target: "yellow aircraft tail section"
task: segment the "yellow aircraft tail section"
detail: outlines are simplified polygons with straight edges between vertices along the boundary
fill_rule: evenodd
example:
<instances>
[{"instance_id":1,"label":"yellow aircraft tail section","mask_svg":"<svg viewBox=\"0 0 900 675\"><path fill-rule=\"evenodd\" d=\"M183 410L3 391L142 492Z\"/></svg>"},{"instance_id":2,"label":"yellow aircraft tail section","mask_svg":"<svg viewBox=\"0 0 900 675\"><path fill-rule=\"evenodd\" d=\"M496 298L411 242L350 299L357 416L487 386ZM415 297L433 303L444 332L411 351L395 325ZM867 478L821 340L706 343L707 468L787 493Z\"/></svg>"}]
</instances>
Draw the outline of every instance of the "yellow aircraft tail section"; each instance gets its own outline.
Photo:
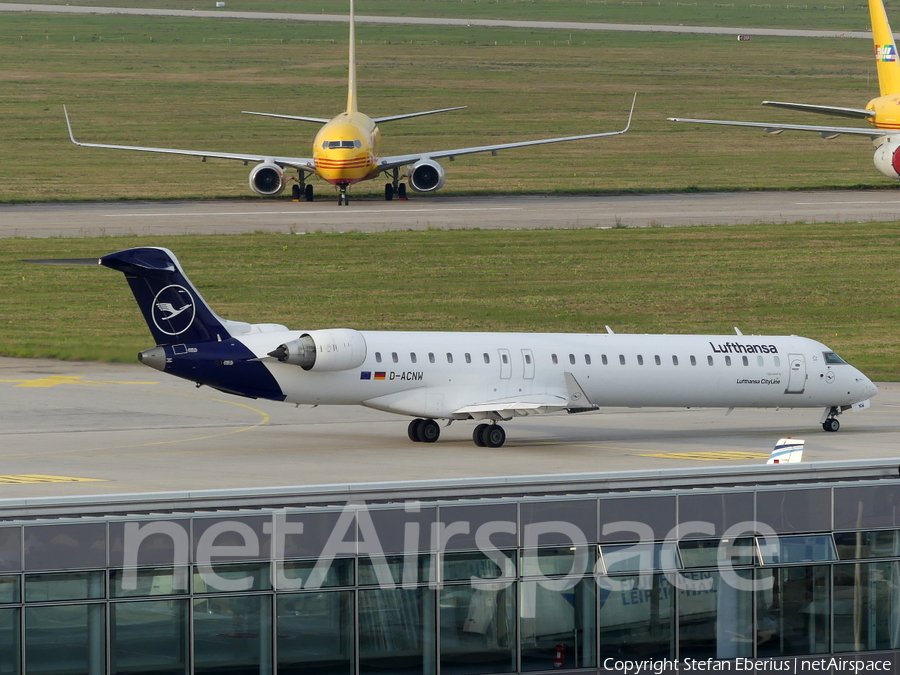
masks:
<instances>
[{"instance_id":1,"label":"yellow aircraft tail section","mask_svg":"<svg viewBox=\"0 0 900 675\"><path fill-rule=\"evenodd\" d=\"M355 39L355 26L354 1L350 0L349 54L348 100L347 107L347 114L353 114L358 112L357 101L356 78Z\"/></svg>"},{"instance_id":2,"label":"yellow aircraft tail section","mask_svg":"<svg viewBox=\"0 0 900 675\"><path fill-rule=\"evenodd\" d=\"M896 45L886 15L883 0L869 0L869 9L875 47L875 55L877 71L881 96L900 93L900 65Z\"/></svg>"}]
</instances>

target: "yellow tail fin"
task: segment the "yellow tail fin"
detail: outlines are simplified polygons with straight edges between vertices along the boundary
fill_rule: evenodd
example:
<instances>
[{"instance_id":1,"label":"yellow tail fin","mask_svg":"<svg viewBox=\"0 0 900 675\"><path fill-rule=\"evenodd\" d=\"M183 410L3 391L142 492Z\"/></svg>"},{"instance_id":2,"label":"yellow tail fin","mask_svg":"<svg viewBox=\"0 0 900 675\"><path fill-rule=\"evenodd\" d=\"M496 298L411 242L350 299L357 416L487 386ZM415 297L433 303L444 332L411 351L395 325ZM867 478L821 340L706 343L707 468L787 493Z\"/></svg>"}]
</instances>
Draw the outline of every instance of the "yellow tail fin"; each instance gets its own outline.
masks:
<instances>
[{"instance_id":1,"label":"yellow tail fin","mask_svg":"<svg viewBox=\"0 0 900 675\"><path fill-rule=\"evenodd\" d=\"M881 96L900 93L900 65L896 45L886 15L883 0L869 0L869 9L875 47L875 55L877 71Z\"/></svg>"},{"instance_id":2,"label":"yellow tail fin","mask_svg":"<svg viewBox=\"0 0 900 675\"><path fill-rule=\"evenodd\" d=\"M354 1L350 0L349 61L349 71L348 94L347 113L352 114L357 112L356 69L355 46L355 26Z\"/></svg>"}]
</instances>

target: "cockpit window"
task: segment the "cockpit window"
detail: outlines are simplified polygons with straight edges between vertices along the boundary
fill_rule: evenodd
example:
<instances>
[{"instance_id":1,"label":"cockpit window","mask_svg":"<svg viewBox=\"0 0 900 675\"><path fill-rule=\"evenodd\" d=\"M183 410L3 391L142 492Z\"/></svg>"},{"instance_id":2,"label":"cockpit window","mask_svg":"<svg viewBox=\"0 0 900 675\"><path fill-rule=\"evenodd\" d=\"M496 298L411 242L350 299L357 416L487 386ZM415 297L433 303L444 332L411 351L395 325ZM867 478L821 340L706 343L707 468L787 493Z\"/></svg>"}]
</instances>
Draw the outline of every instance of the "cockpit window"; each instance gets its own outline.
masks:
<instances>
[{"instance_id":1,"label":"cockpit window","mask_svg":"<svg viewBox=\"0 0 900 675\"><path fill-rule=\"evenodd\" d=\"M322 147L325 149L346 148L347 149L360 148L362 144L360 140L336 140L334 141L324 141Z\"/></svg>"},{"instance_id":2,"label":"cockpit window","mask_svg":"<svg viewBox=\"0 0 900 675\"><path fill-rule=\"evenodd\" d=\"M838 355L834 352L824 352L823 354L826 364L846 364L846 362Z\"/></svg>"}]
</instances>

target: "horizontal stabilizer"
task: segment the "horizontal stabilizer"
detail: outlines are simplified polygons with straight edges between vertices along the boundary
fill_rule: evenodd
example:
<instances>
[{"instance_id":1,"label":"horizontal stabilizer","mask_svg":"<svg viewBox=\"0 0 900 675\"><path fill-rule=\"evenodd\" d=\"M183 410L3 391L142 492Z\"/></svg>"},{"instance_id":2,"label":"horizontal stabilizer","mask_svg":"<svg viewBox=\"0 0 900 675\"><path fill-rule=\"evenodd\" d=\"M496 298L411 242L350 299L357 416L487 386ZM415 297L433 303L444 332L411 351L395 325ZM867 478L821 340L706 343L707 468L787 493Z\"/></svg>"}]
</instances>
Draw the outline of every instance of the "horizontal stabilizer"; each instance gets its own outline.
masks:
<instances>
[{"instance_id":1,"label":"horizontal stabilizer","mask_svg":"<svg viewBox=\"0 0 900 675\"><path fill-rule=\"evenodd\" d=\"M871 110L852 108L786 102L768 101L763 101L762 105L813 113L858 119L868 119L875 117L875 111Z\"/></svg>"},{"instance_id":2,"label":"horizontal stabilizer","mask_svg":"<svg viewBox=\"0 0 900 675\"><path fill-rule=\"evenodd\" d=\"M789 437L779 439L766 464L801 463L805 440L800 439L793 439Z\"/></svg>"},{"instance_id":3,"label":"horizontal stabilizer","mask_svg":"<svg viewBox=\"0 0 900 675\"><path fill-rule=\"evenodd\" d=\"M36 264L57 265L76 265L85 266L89 265L94 266L98 265L98 257L92 258L78 258L68 259L64 258L54 259L42 259L22 260L21 262Z\"/></svg>"},{"instance_id":4,"label":"horizontal stabilizer","mask_svg":"<svg viewBox=\"0 0 900 675\"><path fill-rule=\"evenodd\" d=\"M455 107L405 114L372 118L375 123L379 123L415 117L464 109L468 106L461 106Z\"/></svg>"},{"instance_id":5,"label":"horizontal stabilizer","mask_svg":"<svg viewBox=\"0 0 900 675\"><path fill-rule=\"evenodd\" d=\"M243 114L247 114L261 116L286 119L311 122L324 124L329 122L329 119L323 118L287 115L248 111L242 111Z\"/></svg>"}]
</instances>

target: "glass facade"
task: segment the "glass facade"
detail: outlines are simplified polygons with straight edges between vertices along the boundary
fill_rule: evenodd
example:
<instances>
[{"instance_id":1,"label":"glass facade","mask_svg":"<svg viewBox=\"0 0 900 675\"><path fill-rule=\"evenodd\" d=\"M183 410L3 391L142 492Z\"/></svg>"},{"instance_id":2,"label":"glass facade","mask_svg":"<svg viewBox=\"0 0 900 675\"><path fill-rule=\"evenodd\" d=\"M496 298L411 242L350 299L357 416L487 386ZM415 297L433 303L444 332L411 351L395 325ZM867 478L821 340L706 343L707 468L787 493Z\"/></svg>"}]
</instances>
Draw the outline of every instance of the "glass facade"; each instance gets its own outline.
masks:
<instances>
[{"instance_id":1,"label":"glass facade","mask_svg":"<svg viewBox=\"0 0 900 675\"><path fill-rule=\"evenodd\" d=\"M882 653L900 649L900 530L858 481L838 498L841 486L783 490L712 489L662 495L514 498L427 504L300 508L169 515L156 520L115 516L66 521L6 523L0 530L4 554L0 579L0 675L369 675L382 674L465 675L599 669L609 659L731 659ZM884 527L803 530L781 517L773 524L760 520L776 499L807 508L814 499L824 504L853 506L859 523L876 522ZM807 512L802 523L840 522L836 515ZM710 523L701 521L705 509L712 510Z\"/></svg>"}]
</instances>

